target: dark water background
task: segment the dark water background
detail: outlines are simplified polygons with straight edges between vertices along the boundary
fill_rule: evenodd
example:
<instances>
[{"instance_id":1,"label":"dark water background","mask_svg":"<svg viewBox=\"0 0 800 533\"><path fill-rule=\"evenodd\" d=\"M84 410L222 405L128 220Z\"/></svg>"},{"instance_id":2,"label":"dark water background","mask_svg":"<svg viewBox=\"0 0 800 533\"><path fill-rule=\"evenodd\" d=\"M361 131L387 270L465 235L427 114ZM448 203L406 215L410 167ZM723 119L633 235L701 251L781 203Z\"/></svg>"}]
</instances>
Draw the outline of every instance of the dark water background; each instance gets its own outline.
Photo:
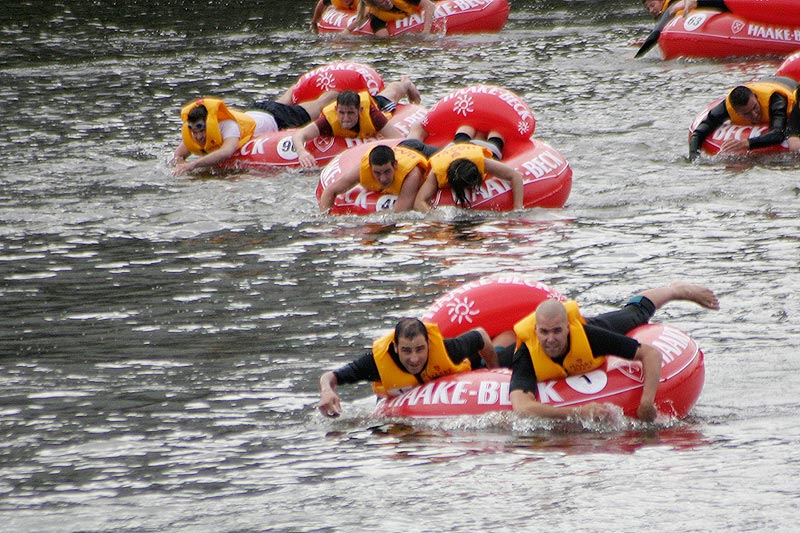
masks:
<instances>
[{"instance_id":1,"label":"dark water background","mask_svg":"<svg viewBox=\"0 0 800 533\"><path fill-rule=\"evenodd\" d=\"M799 509L800 436L797 358L800 273L798 158L783 155L757 161L686 161L686 132L693 117L729 86L773 73L782 58L663 62L656 51L636 62L632 55L653 24L636 1L514 0L508 25L500 34L383 41L313 35L307 28L314 2L38 1L5 3L0 11L0 184L0 531L588 531L793 531ZM684 303L668 306L657 316L694 336L706 353L707 385L690 419L658 427L574 428L503 415L412 424L372 420L368 386L344 388L345 417L324 421L315 411L318 375L355 357L400 316L418 313L438 296L465 281L496 272L525 272L580 300L589 314L610 310L637 290L685 278L716 289L723 308L714 314ZM309 69L338 59L367 62L389 79L408 73L417 82L427 106L454 89L476 82L500 84L522 95L537 115L537 135L565 155L574 169L573 192L565 209L500 214L441 211L427 218L412 214L359 218L319 216L313 194L317 174L292 170L270 176L247 174L174 179L165 164L179 139L178 109L197 94L214 94L242 107L260 97L275 97Z\"/></svg>"}]
</instances>

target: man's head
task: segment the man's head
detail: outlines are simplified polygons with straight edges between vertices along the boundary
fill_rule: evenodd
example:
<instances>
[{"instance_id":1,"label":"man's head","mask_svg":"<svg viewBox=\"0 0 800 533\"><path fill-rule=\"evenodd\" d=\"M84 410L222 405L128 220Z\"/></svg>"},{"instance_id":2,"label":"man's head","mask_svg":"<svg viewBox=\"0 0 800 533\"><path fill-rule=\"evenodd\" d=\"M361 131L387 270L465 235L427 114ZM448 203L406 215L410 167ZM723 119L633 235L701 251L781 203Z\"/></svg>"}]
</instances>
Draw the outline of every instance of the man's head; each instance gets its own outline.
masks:
<instances>
[{"instance_id":1,"label":"man's head","mask_svg":"<svg viewBox=\"0 0 800 533\"><path fill-rule=\"evenodd\" d=\"M187 115L187 125L193 138L200 146L204 146L206 142L206 125L208 114L207 108L201 104L193 108Z\"/></svg>"},{"instance_id":2,"label":"man's head","mask_svg":"<svg viewBox=\"0 0 800 533\"><path fill-rule=\"evenodd\" d=\"M647 11L654 17L658 17L662 12L663 0L644 0L644 6Z\"/></svg>"},{"instance_id":3,"label":"man's head","mask_svg":"<svg viewBox=\"0 0 800 533\"><path fill-rule=\"evenodd\" d=\"M381 186L385 188L389 186L394 179L395 172L397 168L397 163L394 151L391 147L384 145L379 145L370 150L369 163L373 177L379 182Z\"/></svg>"},{"instance_id":4,"label":"man's head","mask_svg":"<svg viewBox=\"0 0 800 533\"><path fill-rule=\"evenodd\" d=\"M569 325L566 310L564 306L561 302L554 300L546 300L537 307L535 314L536 320L535 334L545 353L551 358L558 358L566 354L569 348Z\"/></svg>"},{"instance_id":5,"label":"man's head","mask_svg":"<svg viewBox=\"0 0 800 533\"><path fill-rule=\"evenodd\" d=\"M731 105L738 114L746 120L753 124L757 124L762 122L762 114L761 107L755 94L748 88L744 86L736 86L730 93L728 98Z\"/></svg>"},{"instance_id":6,"label":"man's head","mask_svg":"<svg viewBox=\"0 0 800 533\"><path fill-rule=\"evenodd\" d=\"M359 94L351 90L344 90L337 96L336 105L336 110L338 119L341 126L346 129L353 129L358 125L359 117L361 110L361 102Z\"/></svg>"},{"instance_id":7,"label":"man's head","mask_svg":"<svg viewBox=\"0 0 800 533\"><path fill-rule=\"evenodd\" d=\"M422 322L415 318L403 318L397 324L395 330L393 345L401 363L407 372L416 375L423 371L428 361L429 347L427 330Z\"/></svg>"}]
</instances>

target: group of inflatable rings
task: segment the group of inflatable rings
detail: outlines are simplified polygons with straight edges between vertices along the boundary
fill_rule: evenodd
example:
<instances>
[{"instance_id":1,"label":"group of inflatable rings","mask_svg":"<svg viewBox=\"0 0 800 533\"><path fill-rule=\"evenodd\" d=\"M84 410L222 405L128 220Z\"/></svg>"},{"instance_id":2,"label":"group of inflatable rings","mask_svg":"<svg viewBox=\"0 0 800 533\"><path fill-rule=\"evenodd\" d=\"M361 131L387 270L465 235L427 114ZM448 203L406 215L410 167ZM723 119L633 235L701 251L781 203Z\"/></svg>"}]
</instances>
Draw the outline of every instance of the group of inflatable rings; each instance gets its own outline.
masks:
<instances>
[{"instance_id":1,"label":"group of inflatable rings","mask_svg":"<svg viewBox=\"0 0 800 533\"><path fill-rule=\"evenodd\" d=\"M427 134L424 143L441 148L452 142L458 126L467 125L483 132L496 131L502 135L505 142L502 162L522 173L524 182L524 207L563 207L571 190L572 171L566 159L549 145L532 137L536 123L533 113L525 102L517 95L503 88L490 85L475 85L454 91L438 101L422 119L421 123ZM331 213L361 215L392 209L396 196L368 190L359 185L335 198ZM347 150L335 158L323 169L317 189L317 197L355 166L359 166L362 156L378 144L396 145L401 139L374 141ZM511 186L506 182L490 175L482 185L471 192L471 209L504 211L513 209ZM452 206L457 204L451 189L446 188L438 190L431 203L435 206Z\"/></svg>"},{"instance_id":2,"label":"group of inflatable rings","mask_svg":"<svg viewBox=\"0 0 800 533\"><path fill-rule=\"evenodd\" d=\"M536 124L533 112L519 96L503 88L490 85L475 85L454 91L441 99L428 111L421 105L399 103L389 123L407 136L415 123L421 123L428 134L424 143L437 147L443 147L452 141L458 126L469 125L482 132L497 131L504 137L503 162L519 171L524 176L524 207L562 207L570 194L573 171L566 159L552 147L532 137ZM367 65L351 62L340 62L319 67L300 77L291 90L292 102L311 101L330 90L367 90L374 95L384 89L384 82L379 73ZM318 197L347 170L360 163L361 157L379 142L393 146L401 140L357 139L334 137L319 137L306 143L306 148L324 168L316 192ZM253 137L221 166L228 168L246 168L260 170L276 167L292 167L300 164L291 139L294 128ZM358 186L336 197L331 213L336 214L368 214L392 208L396 197L366 190ZM509 210L513 207L511 187L506 182L490 175L481 187L472 191L472 209L489 210ZM441 189L431 203L436 206L456 205L450 189Z\"/></svg>"},{"instance_id":3,"label":"group of inflatable rings","mask_svg":"<svg viewBox=\"0 0 800 533\"><path fill-rule=\"evenodd\" d=\"M509 274L490 276L469 282L449 292L435 301L422 316L422 321L436 323L445 337L454 337L476 327L483 327L491 337L512 329L514 324L535 310L542 301L549 299L565 300L561 293L527 276ZM381 398L374 412L375 416L421 418L484 414L490 412L512 410L509 395L510 369L477 369L440 378L414 388L398 396ZM704 384L704 355L695 341L684 332L665 324L651 323L632 330L627 335L656 347L662 354L662 371L655 402L659 414L679 418L686 417L698 399ZM619 406L627 417L635 417L643 385L643 374L640 362L608 356L603 366L586 374L538 383L537 398L543 403L555 406L576 406L591 402L606 402Z\"/></svg>"}]
</instances>

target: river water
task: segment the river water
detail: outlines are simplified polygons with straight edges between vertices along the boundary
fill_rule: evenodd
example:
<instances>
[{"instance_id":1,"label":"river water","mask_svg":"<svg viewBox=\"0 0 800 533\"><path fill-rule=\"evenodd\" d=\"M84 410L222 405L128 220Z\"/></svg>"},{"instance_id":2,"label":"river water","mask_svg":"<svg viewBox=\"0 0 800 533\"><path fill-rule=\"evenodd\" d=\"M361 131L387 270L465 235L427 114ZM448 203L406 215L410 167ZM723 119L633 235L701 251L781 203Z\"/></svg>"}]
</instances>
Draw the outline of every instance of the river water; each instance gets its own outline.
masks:
<instances>
[{"instance_id":1,"label":"river water","mask_svg":"<svg viewBox=\"0 0 800 533\"><path fill-rule=\"evenodd\" d=\"M382 41L313 35L306 28L314 2L175 1L51 2L33 0L6 5L0 15L0 103L5 113L0 159L0 335L0 530L17 532L452 531L793 531L800 508L800 381L797 365L800 270L798 158L782 155L758 161L687 161L687 129L694 116L731 85L773 73L781 58L663 62L656 51L633 61L637 45L653 25L637 1L513 0L509 25L499 34ZM589 315L611 309L639 290L681 278L709 285L720 295L721 311L711 313L681 302L666 306L656 317L692 334L706 353L706 387L689 419L654 426L574 427L502 415L431 422L374 420L368 384L343 388L344 417L325 420L315 410L319 374L355 358L400 316L418 314L442 293L466 281L501 271L529 274L580 301ZM426 218L413 214L339 218L317 215L313 193L318 173L291 170L268 176L244 173L177 179L165 165L179 138L178 109L197 94L214 94L243 107L256 98L275 97L310 68L339 59L371 64L388 80L407 73L416 80L427 106L454 89L478 82L502 85L522 95L538 117L536 135L567 157L575 173L571 197L563 209L500 214L441 211Z\"/></svg>"}]
</instances>

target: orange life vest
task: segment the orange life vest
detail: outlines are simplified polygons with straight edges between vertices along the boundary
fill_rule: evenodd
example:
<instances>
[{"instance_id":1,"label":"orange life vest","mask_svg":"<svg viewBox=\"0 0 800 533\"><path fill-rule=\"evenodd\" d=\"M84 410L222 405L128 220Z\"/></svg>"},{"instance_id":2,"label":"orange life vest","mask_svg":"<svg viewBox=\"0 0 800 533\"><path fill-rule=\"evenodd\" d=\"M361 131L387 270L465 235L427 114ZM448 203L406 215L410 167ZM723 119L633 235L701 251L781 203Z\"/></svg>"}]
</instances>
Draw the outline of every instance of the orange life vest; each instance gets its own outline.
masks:
<instances>
[{"instance_id":1,"label":"orange life vest","mask_svg":"<svg viewBox=\"0 0 800 533\"><path fill-rule=\"evenodd\" d=\"M394 341L394 331L373 342L372 353L380 375L381 381L371 384L375 393L381 396L396 396L417 385L430 381L439 377L471 370L471 364L469 359L464 359L460 364L454 364L447 353L444 343L444 339L437 325L432 323L425 324L428 335L429 353L426 365L418 380L415 375L409 373L395 363L389 351L389 347Z\"/></svg>"},{"instance_id":2,"label":"orange life vest","mask_svg":"<svg viewBox=\"0 0 800 533\"><path fill-rule=\"evenodd\" d=\"M534 312L516 323L513 328L517 337L517 348L523 343L527 346L535 371L537 381L545 381L564 378L570 375L582 374L595 369L603 364L605 357L595 357L592 353L583 325L585 321L579 311L578 304L572 300L563 304L567 312L569 328L569 350L563 361L563 365L556 364L544 351L535 334L536 321Z\"/></svg>"},{"instance_id":3,"label":"orange life vest","mask_svg":"<svg viewBox=\"0 0 800 533\"><path fill-rule=\"evenodd\" d=\"M229 109L222 100L215 98L201 98L186 105L181 109L182 129L182 139L185 146L195 155L201 155L210 153L221 147L223 143L219 123L223 120L234 120L238 123L241 133L238 143L239 148L249 141L256 128L256 123L254 119L243 112ZM208 112L206 120L206 144L201 146L194 140L188 127L188 115L198 105L204 105Z\"/></svg>"},{"instance_id":4,"label":"orange life vest","mask_svg":"<svg viewBox=\"0 0 800 533\"><path fill-rule=\"evenodd\" d=\"M369 13L386 22L398 20L402 19L417 12L421 11L421 7L402 0L393 0L392 3L396 9L390 10L379 9L377 6L369 5L368 8Z\"/></svg>"},{"instance_id":5,"label":"orange life vest","mask_svg":"<svg viewBox=\"0 0 800 533\"><path fill-rule=\"evenodd\" d=\"M360 101L359 130L358 132L348 129L344 129L340 124L336 110L336 102L333 102L324 107L322 112L330 125L335 137L359 138L362 139L372 137L377 133L370 116L370 107L373 101L368 91L359 92ZM388 118L391 115L384 113Z\"/></svg>"},{"instance_id":6,"label":"orange life vest","mask_svg":"<svg viewBox=\"0 0 800 533\"><path fill-rule=\"evenodd\" d=\"M790 86L777 78L773 78L745 84L755 95L761 109L762 123L770 123L769 101L772 95L776 93L783 95L787 98L787 115L791 110L795 102L795 85ZM743 125L750 125L751 123L738 114L730 102L730 92L726 98L725 104L732 124Z\"/></svg>"},{"instance_id":7,"label":"orange life vest","mask_svg":"<svg viewBox=\"0 0 800 533\"><path fill-rule=\"evenodd\" d=\"M331 0L331 5L337 9L348 11L354 11L357 5L357 1L339 0Z\"/></svg>"},{"instance_id":8,"label":"orange life vest","mask_svg":"<svg viewBox=\"0 0 800 533\"><path fill-rule=\"evenodd\" d=\"M407 176L414 168L419 167L422 171L424 176L429 170L429 164L424 155L412 149L401 146L395 146L394 150L397 166L395 170L393 181L389 186L384 188L374 177L369 162L369 152L362 157L361 161L359 181L362 186L367 190L397 195L399 194L403 183Z\"/></svg>"},{"instance_id":9,"label":"orange life vest","mask_svg":"<svg viewBox=\"0 0 800 533\"><path fill-rule=\"evenodd\" d=\"M429 161L440 189L449 186L447 175L448 168L453 161L457 159L467 159L476 164L484 180L486 179L485 164L485 160L492 157L492 153L489 149L470 143L458 143L452 144L437 152L431 157Z\"/></svg>"}]
</instances>

